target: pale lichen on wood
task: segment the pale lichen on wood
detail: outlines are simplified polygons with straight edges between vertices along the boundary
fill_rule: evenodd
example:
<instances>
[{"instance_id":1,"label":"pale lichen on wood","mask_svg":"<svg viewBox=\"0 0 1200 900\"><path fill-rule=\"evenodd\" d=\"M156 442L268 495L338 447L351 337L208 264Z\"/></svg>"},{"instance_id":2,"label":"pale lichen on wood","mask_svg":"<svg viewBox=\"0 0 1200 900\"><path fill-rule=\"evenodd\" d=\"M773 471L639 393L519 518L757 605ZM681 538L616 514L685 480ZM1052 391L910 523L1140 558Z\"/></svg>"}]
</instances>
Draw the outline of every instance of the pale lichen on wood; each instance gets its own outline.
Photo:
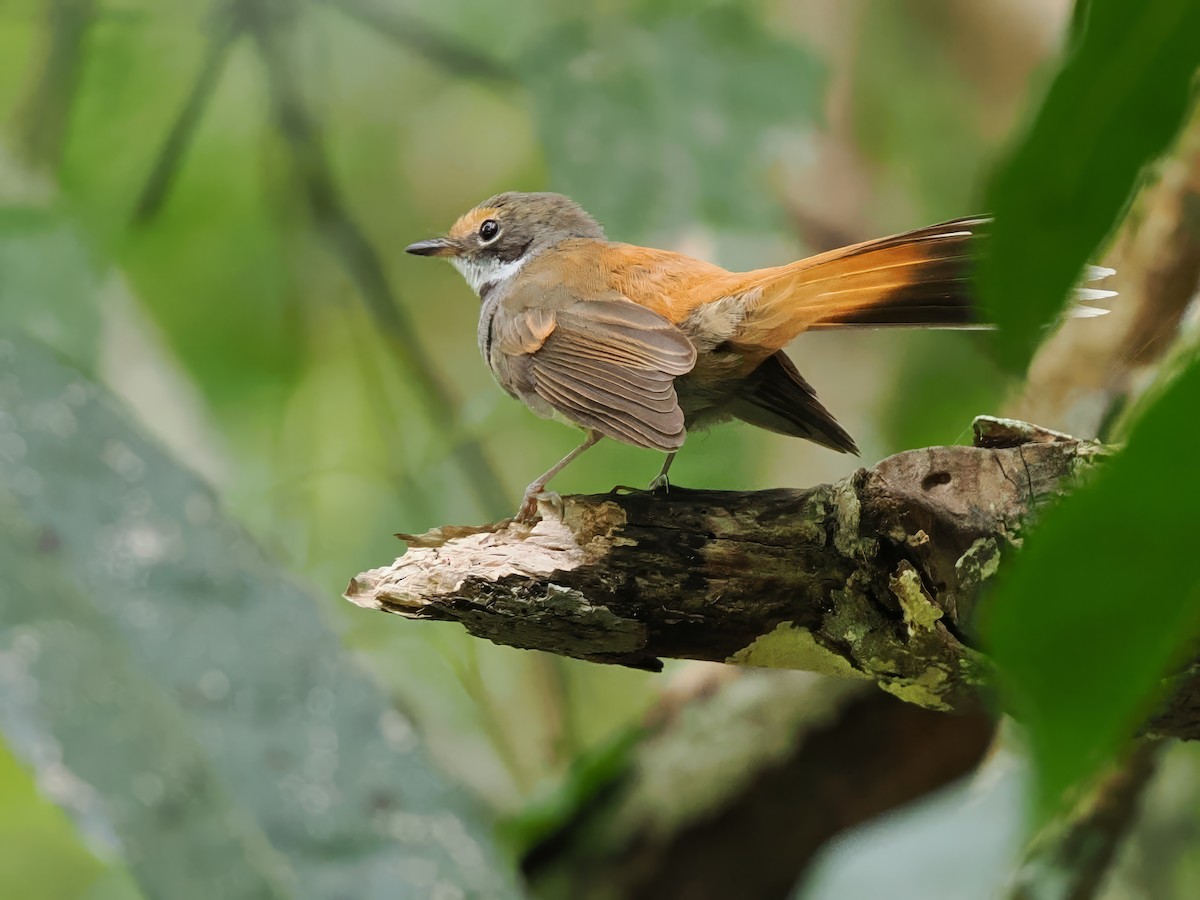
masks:
<instances>
[{"instance_id":1,"label":"pale lichen on wood","mask_svg":"<svg viewBox=\"0 0 1200 900\"><path fill-rule=\"evenodd\" d=\"M794 669L833 676L853 678L864 678L868 676L851 665L844 656L827 648L816 641L809 629L797 626L789 621L784 621L769 632L760 636L725 661L732 664L769 668Z\"/></svg>"}]
</instances>

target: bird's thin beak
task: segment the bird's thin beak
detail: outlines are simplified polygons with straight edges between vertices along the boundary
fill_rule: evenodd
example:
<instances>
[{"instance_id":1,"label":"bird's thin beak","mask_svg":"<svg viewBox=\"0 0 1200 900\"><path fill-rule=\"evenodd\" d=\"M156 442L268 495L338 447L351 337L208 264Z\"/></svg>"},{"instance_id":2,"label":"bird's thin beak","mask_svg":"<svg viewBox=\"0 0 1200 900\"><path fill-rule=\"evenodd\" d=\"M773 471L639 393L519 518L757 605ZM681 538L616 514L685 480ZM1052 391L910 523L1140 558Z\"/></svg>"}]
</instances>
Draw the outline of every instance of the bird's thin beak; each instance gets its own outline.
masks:
<instances>
[{"instance_id":1,"label":"bird's thin beak","mask_svg":"<svg viewBox=\"0 0 1200 900\"><path fill-rule=\"evenodd\" d=\"M405 248L405 252L421 256L447 256L454 255L456 251L453 243L445 237L441 237L420 241L412 244Z\"/></svg>"}]
</instances>

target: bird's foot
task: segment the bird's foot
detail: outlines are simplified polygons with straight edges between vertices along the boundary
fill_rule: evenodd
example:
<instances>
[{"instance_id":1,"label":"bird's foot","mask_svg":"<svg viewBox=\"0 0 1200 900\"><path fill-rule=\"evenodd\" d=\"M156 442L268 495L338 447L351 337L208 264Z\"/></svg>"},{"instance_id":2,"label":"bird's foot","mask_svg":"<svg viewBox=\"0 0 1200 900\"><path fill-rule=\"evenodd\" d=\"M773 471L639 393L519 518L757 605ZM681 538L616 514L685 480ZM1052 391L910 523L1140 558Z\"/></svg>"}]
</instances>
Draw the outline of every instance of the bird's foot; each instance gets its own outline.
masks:
<instances>
[{"instance_id":1,"label":"bird's foot","mask_svg":"<svg viewBox=\"0 0 1200 900\"><path fill-rule=\"evenodd\" d=\"M537 522L540 518L538 499L543 490L543 485L530 485L525 493L520 507L515 517L515 521L524 524L531 525Z\"/></svg>"},{"instance_id":2,"label":"bird's foot","mask_svg":"<svg viewBox=\"0 0 1200 900\"><path fill-rule=\"evenodd\" d=\"M670 492L671 486L669 479L666 473L660 473L647 485L647 490L654 493L661 493L666 494Z\"/></svg>"},{"instance_id":3,"label":"bird's foot","mask_svg":"<svg viewBox=\"0 0 1200 900\"><path fill-rule=\"evenodd\" d=\"M562 517L564 505L562 496L557 492L546 489L543 484L536 487L532 486L526 491L519 509L513 521L526 525L533 525L545 518L542 513L542 504L550 504L552 517Z\"/></svg>"},{"instance_id":4,"label":"bird's foot","mask_svg":"<svg viewBox=\"0 0 1200 900\"><path fill-rule=\"evenodd\" d=\"M622 484L616 485L610 489L609 493L613 494L634 493L644 493L646 492L667 494L671 489L671 485L666 475L660 474L653 479L645 488L640 488Z\"/></svg>"}]
</instances>

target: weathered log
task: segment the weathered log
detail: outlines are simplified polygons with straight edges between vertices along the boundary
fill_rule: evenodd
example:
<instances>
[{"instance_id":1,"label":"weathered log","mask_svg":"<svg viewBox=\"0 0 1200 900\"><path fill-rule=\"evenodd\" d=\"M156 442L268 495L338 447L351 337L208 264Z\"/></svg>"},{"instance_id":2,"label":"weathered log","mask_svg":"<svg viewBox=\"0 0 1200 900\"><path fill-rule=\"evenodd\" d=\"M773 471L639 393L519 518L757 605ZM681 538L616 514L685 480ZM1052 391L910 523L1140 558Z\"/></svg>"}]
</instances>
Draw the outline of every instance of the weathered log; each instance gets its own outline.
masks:
<instances>
[{"instance_id":1,"label":"weathered log","mask_svg":"<svg viewBox=\"0 0 1200 900\"><path fill-rule=\"evenodd\" d=\"M445 527L419 536L404 536L411 548L392 564L353 578L345 596L357 604L413 618L460 621L472 634L495 642L605 662L657 670L664 656L800 669L872 680L901 698L935 710L966 709L975 703L985 664L965 638L978 590L1039 505L1061 494L1104 450L1098 445L1016 422L981 417L975 424L975 446L939 447L903 452L831 485L743 493L681 490L545 498L541 521L532 526L507 521L480 528Z\"/></svg>"}]
</instances>

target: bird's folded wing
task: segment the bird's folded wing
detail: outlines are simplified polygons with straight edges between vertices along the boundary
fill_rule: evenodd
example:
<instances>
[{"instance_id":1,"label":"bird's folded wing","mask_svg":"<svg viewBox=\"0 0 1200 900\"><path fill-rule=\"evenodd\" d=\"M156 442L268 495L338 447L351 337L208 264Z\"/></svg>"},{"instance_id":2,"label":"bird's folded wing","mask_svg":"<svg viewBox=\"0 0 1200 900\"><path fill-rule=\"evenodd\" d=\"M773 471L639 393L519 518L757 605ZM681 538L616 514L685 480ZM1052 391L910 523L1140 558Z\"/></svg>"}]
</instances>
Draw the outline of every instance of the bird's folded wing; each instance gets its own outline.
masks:
<instances>
[{"instance_id":1,"label":"bird's folded wing","mask_svg":"<svg viewBox=\"0 0 1200 900\"><path fill-rule=\"evenodd\" d=\"M621 299L572 303L557 309L529 308L509 318L505 333L497 337L504 352L522 357L523 383L570 421L626 443L668 451L681 447L685 436L684 418L673 385L674 378L691 370L697 352L686 336L665 318L630 301Z\"/></svg>"}]
</instances>

